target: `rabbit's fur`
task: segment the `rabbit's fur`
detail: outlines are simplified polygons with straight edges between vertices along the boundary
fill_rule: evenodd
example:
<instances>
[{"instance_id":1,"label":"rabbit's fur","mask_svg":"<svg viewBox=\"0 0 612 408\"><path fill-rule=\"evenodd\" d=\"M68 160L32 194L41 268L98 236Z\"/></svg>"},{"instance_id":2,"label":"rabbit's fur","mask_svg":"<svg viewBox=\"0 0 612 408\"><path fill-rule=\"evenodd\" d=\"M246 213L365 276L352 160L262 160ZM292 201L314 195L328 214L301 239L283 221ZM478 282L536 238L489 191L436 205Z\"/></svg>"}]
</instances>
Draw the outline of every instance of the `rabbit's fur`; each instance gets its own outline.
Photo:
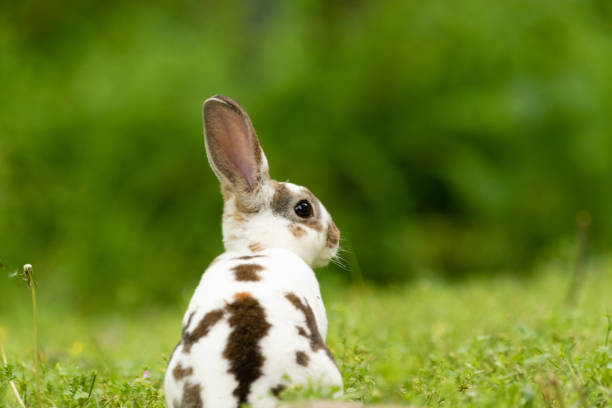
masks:
<instances>
[{"instance_id":1,"label":"rabbit's fur","mask_svg":"<svg viewBox=\"0 0 612 408\"><path fill-rule=\"evenodd\" d=\"M236 102L225 96L217 95L204 102L203 115L206 150L210 165L220 181L224 200L223 237L226 252L216 258L205 272L192 298L183 319L182 337L171 357L164 383L168 407L185 407L238 408L246 402L255 408L275 407L279 393L287 386L293 384L315 384L342 389L342 378L325 343L327 320L317 279L311 267L325 265L337 254L339 232L325 208L308 189L290 183L271 180L268 174L268 165L248 115Z\"/></svg>"}]
</instances>

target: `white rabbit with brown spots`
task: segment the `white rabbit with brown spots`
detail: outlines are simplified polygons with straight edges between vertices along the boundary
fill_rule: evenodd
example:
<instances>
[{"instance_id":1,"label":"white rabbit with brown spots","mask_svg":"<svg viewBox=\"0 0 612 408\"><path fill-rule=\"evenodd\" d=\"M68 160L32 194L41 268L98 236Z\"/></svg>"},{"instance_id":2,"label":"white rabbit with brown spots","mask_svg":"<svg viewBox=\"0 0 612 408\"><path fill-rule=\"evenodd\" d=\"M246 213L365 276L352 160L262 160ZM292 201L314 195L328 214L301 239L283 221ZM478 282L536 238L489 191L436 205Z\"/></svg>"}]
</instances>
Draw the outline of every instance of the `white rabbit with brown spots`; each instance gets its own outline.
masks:
<instances>
[{"instance_id":1,"label":"white rabbit with brown spots","mask_svg":"<svg viewBox=\"0 0 612 408\"><path fill-rule=\"evenodd\" d=\"M216 258L205 272L192 298L183 319L182 337L170 359L164 383L168 406L173 408L186 407L238 408L246 402L255 408L270 408L276 406L278 394L289 385L310 383L342 389L342 377L326 344L327 318L317 279L311 267L326 265L338 251L339 232L326 209L308 189L294 184L274 181L268 175L268 164L248 115L236 102L227 97L219 95L206 100L203 106L203 116L206 151L210 165L220 181L224 204L222 227L226 252Z\"/></svg>"}]
</instances>

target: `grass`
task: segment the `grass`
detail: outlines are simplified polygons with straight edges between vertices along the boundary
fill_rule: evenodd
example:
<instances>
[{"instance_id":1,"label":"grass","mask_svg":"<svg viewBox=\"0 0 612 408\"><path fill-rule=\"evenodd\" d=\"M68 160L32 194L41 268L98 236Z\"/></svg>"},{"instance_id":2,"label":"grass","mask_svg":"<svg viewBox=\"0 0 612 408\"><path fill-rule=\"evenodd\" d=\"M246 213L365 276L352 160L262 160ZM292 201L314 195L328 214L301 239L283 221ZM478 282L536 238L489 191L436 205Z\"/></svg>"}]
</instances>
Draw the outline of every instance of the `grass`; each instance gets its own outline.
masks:
<instances>
[{"instance_id":1,"label":"grass","mask_svg":"<svg viewBox=\"0 0 612 408\"><path fill-rule=\"evenodd\" d=\"M323 288L329 319L328 343L335 356L345 381L345 399L369 402L388 402L426 406L486 406L603 407L612 405L612 328L611 263L601 263L591 269L574 307L568 307L565 302L570 276L556 267L543 268L533 278L520 280L505 276L453 283L424 279L401 286L386 289L345 287L329 281ZM164 407L161 385L168 355L178 339L183 306L170 310L151 309L144 312L117 311L89 319L63 307L39 302L40 370L42 405L60 407ZM0 337L6 349L9 365L0 369L0 407L19 407L9 385L12 378L27 407L36 405L35 378L32 343L31 309L24 289L23 305L10 314L0 316ZM289 390L284 396L290 399L314 396L307 390Z\"/></svg>"}]
</instances>

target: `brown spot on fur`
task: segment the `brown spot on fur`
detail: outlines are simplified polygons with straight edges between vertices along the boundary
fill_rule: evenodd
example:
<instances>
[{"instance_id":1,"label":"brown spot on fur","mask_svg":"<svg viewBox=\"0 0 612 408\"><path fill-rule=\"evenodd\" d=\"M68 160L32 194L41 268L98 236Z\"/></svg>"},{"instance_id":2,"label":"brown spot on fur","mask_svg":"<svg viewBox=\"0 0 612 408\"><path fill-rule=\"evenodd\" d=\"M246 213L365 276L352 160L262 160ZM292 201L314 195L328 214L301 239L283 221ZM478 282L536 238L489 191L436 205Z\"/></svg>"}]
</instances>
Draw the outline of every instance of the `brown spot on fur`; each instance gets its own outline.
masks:
<instances>
[{"instance_id":1,"label":"brown spot on fur","mask_svg":"<svg viewBox=\"0 0 612 408\"><path fill-rule=\"evenodd\" d=\"M234 295L235 301L225 307L230 315L228 322L233 330L229 336L223 355L230 363L229 372L233 374L239 384L232 393L238 398L238 406L247 402L251 384L263 374L262 367L265 359L261 351L259 341L266 336L271 326L266 320L266 314L260 303L246 292Z\"/></svg>"},{"instance_id":2,"label":"brown spot on fur","mask_svg":"<svg viewBox=\"0 0 612 408\"><path fill-rule=\"evenodd\" d=\"M305 235L306 233L306 231L300 226L295 223L293 223L289 225L289 229L293 235L297 238L299 238Z\"/></svg>"},{"instance_id":3,"label":"brown spot on fur","mask_svg":"<svg viewBox=\"0 0 612 408\"><path fill-rule=\"evenodd\" d=\"M189 316L186 323L185 324L182 328L182 334L183 336L190 325L193 318L196 312L194 311L192 311Z\"/></svg>"},{"instance_id":4,"label":"brown spot on fur","mask_svg":"<svg viewBox=\"0 0 612 408\"><path fill-rule=\"evenodd\" d=\"M256 258L264 257L263 255L259 255L255 254L257 255L247 255L234 258L236 260L248 260Z\"/></svg>"},{"instance_id":5,"label":"brown spot on fur","mask_svg":"<svg viewBox=\"0 0 612 408\"><path fill-rule=\"evenodd\" d=\"M233 212L235 213L231 213L224 215L224 218L229 219L231 218L238 222L242 222L246 220L245 219L244 217L241 213L237 212Z\"/></svg>"},{"instance_id":6,"label":"brown spot on fur","mask_svg":"<svg viewBox=\"0 0 612 408\"><path fill-rule=\"evenodd\" d=\"M248 248L253 252L258 252L262 250L263 250L263 248L261 244L256 242L248 245Z\"/></svg>"},{"instance_id":7,"label":"brown spot on fur","mask_svg":"<svg viewBox=\"0 0 612 408\"><path fill-rule=\"evenodd\" d=\"M331 360L335 363L332 354L325 344L318 330L314 313L306 301L305 305L300 298L293 293L288 293L284 296L294 305L294 307L303 313L307 327L311 334L307 334L305 330L301 327L297 326L298 334L310 340L310 346L313 352L316 352L321 349L326 353Z\"/></svg>"},{"instance_id":8,"label":"brown spot on fur","mask_svg":"<svg viewBox=\"0 0 612 408\"><path fill-rule=\"evenodd\" d=\"M205 315L200 321L194 330L190 332L184 331L182 340L183 344L183 353L187 354L190 352L191 348L200 338L205 337L213 326L222 318L224 313L222 309L215 309L205 314Z\"/></svg>"},{"instance_id":9,"label":"brown spot on fur","mask_svg":"<svg viewBox=\"0 0 612 408\"><path fill-rule=\"evenodd\" d=\"M302 351L298 351L297 353L296 351L296 362L300 365L305 367L308 365L310 358L306 353Z\"/></svg>"},{"instance_id":10,"label":"brown spot on fur","mask_svg":"<svg viewBox=\"0 0 612 408\"><path fill-rule=\"evenodd\" d=\"M275 188L275 192L272 199L271 204L272 212L278 215L286 216L289 207L290 207L292 200L292 195L290 191L284 183L276 183Z\"/></svg>"},{"instance_id":11,"label":"brown spot on fur","mask_svg":"<svg viewBox=\"0 0 612 408\"><path fill-rule=\"evenodd\" d=\"M285 390L286 389L285 385L281 384L279 384L276 386L271 388L270 391L274 396L278 398L281 392Z\"/></svg>"},{"instance_id":12,"label":"brown spot on fur","mask_svg":"<svg viewBox=\"0 0 612 408\"><path fill-rule=\"evenodd\" d=\"M305 219L298 221L302 224L316 231L321 232L323 229L323 227L319 220L315 218L307 218L309 219Z\"/></svg>"},{"instance_id":13,"label":"brown spot on fur","mask_svg":"<svg viewBox=\"0 0 612 408\"><path fill-rule=\"evenodd\" d=\"M339 240L340 234L338 229L333 221L331 221L328 225L326 236L326 247L328 248L332 248L338 244Z\"/></svg>"},{"instance_id":14,"label":"brown spot on fur","mask_svg":"<svg viewBox=\"0 0 612 408\"><path fill-rule=\"evenodd\" d=\"M177 344L173 350L168 361L172 360L174 354L179 346L183 343L183 339L185 338L187 329L188 329L195 314L195 310L191 312L187 320L187 321L182 328L181 333L181 339Z\"/></svg>"},{"instance_id":15,"label":"brown spot on fur","mask_svg":"<svg viewBox=\"0 0 612 408\"><path fill-rule=\"evenodd\" d=\"M183 387L183 392L182 401L180 405L181 408L203 408L203 405L201 397L201 386L198 384L193 384L187 381Z\"/></svg>"},{"instance_id":16,"label":"brown spot on fur","mask_svg":"<svg viewBox=\"0 0 612 408\"><path fill-rule=\"evenodd\" d=\"M251 294L248 292L238 292L233 295L234 300L239 301L245 300L246 299L251 298Z\"/></svg>"},{"instance_id":17,"label":"brown spot on fur","mask_svg":"<svg viewBox=\"0 0 612 408\"><path fill-rule=\"evenodd\" d=\"M188 329L195 314L195 310L191 312L188 318L186 323L183 326L181 332L181 339L175 347L170 356L169 361L171 361L173 356L176 351L176 350L183 342L183 340L186 336L187 329Z\"/></svg>"},{"instance_id":18,"label":"brown spot on fur","mask_svg":"<svg viewBox=\"0 0 612 408\"><path fill-rule=\"evenodd\" d=\"M250 263L252 264L241 264L236 266L232 268L236 280L241 281L258 281L262 278L256 273L264 269L261 265Z\"/></svg>"},{"instance_id":19,"label":"brown spot on fur","mask_svg":"<svg viewBox=\"0 0 612 408\"><path fill-rule=\"evenodd\" d=\"M172 372L174 377L177 382L187 376L189 376L193 374L193 368L191 367L183 367L179 361L175 367Z\"/></svg>"}]
</instances>

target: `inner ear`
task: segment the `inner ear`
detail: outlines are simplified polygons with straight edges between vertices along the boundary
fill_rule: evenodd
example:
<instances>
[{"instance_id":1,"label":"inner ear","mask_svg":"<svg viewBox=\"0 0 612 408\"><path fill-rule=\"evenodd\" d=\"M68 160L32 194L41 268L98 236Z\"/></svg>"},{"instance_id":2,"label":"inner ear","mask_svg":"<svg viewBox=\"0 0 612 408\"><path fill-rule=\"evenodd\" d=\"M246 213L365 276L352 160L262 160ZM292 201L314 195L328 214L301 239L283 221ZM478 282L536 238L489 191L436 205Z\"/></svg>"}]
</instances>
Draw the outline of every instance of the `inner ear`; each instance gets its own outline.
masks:
<instances>
[{"instance_id":1,"label":"inner ear","mask_svg":"<svg viewBox=\"0 0 612 408\"><path fill-rule=\"evenodd\" d=\"M253 192L263 182L263 177L267 172L262 159L263 155L256 135L248 115L235 101L222 95L218 95L205 101L203 107L203 116L206 150L211 167L222 183L226 181L240 192Z\"/></svg>"}]
</instances>

